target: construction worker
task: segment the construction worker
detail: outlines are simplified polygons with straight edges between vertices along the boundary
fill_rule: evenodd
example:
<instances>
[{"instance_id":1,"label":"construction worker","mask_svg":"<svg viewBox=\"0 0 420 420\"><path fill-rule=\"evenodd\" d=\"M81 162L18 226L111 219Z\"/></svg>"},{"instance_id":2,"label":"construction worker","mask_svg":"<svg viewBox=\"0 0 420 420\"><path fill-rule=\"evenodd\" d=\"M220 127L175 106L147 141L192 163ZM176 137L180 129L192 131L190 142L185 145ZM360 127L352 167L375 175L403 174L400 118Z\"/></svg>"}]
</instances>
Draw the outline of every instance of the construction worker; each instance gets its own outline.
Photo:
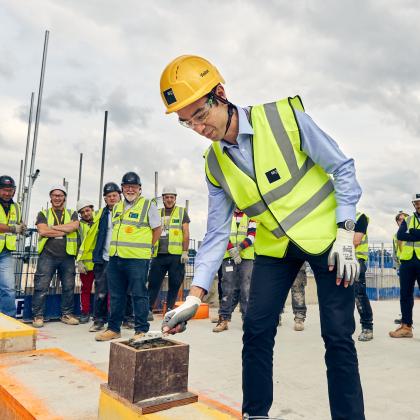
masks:
<instances>
[{"instance_id":1,"label":"construction worker","mask_svg":"<svg viewBox=\"0 0 420 420\"><path fill-rule=\"evenodd\" d=\"M356 252L356 256L359 262L360 268L359 278L355 281L355 293L356 305L360 318L362 330L358 337L358 341L369 341L373 339L373 315L370 303L366 290L366 269L367 271L366 261L368 261L369 256L368 239L367 230L369 222L369 217L365 214L357 211L356 216L356 221L355 232L353 241Z\"/></svg>"},{"instance_id":2,"label":"construction worker","mask_svg":"<svg viewBox=\"0 0 420 420\"><path fill-rule=\"evenodd\" d=\"M16 317L14 263L11 252L16 250L16 240L18 234L24 235L26 230L26 226L21 220L21 210L19 205L13 201L16 189L16 185L14 179L6 174L0 177L0 312L11 317Z\"/></svg>"},{"instance_id":3,"label":"construction worker","mask_svg":"<svg viewBox=\"0 0 420 420\"><path fill-rule=\"evenodd\" d=\"M154 251L155 256L152 260L148 280L149 303L150 307L148 320L153 320L153 315L152 310L160 290L165 275L168 274L168 290L166 302L167 311L174 308L178 292L185 275L185 265L189 259L188 255L189 241L189 227L190 219L185 208L176 205L177 192L175 187L171 186L165 186L162 191L162 198L164 206L160 211L161 219L162 232Z\"/></svg>"},{"instance_id":4,"label":"construction worker","mask_svg":"<svg viewBox=\"0 0 420 420\"><path fill-rule=\"evenodd\" d=\"M224 254L229 235L234 203L258 223L255 247L256 256L251 283L249 303L243 326L243 412L251 416L267 416L272 403L273 393L272 362L274 342L279 315L291 286L303 263L307 261L313 270L317 284L320 310L322 336L325 342L328 385L332 418L364 419L364 407L356 351L352 337L355 329L354 312L355 298L353 284L359 269L353 245L356 205L362 192L355 178L354 160L345 157L334 141L318 127L304 111L299 97L287 98L273 103L244 108L232 104L226 96L221 75L210 62L198 56L181 56L172 61L164 70L160 82L160 92L168 114L176 111L180 124L213 141L206 155L206 173L209 192L209 210L206 235L196 257L195 273L189 295L181 306L165 315L161 330L171 334L183 331L186 323L195 313L210 287Z\"/></svg>"},{"instance_id":5,"label":"construction worker","mask_svg":"<svg viewBox=\"0 0 420 420\"><path fill-rule=\"evenodd\" d=\"M79 321L73 314L75 278L75 259L77 252L77 247L79 222L77 212L65 207L67 195L66 187L59 185L54 185L49 192L51 207L47 210L41 210L38 214L36 223L39 236L38 245L38 252L39 256L34 281L34 293L32 301L33 326L37 328L43 327L46 298L48 294L50 283L56 271L61 282L61 322L70 325L78 325Z\"/></svg>"},{"instance_id":6,"label":"construction worker","mask_svg":"<svg viewBox=\"0 0 420 420\"><path fill-rule=\"evenodd\" d=\"M82 259L77 258L77 268L80 275L81 285L81 292L80 296L81 304L81 314L78 321L83 324L89 322L90 318L90 304L92 288L94 280L94 274L93 270L94 266L92 253L85 253ZM77 212L80 214L79 239L82 244L93 224L95 212L94 211L94 204L89 200L79 200L76 206Z\"/></svg>"},{"instance_id":7,"label":"construction worker","mask_svg":"<svg viewBox=\"0 0 420 420\"><path fill-rule=\"evenodd\" d=\"M233 311L239 300L242 319L244 319L248 305L250 284L254 258L254 249L253 245L255 240L256 226L256 222L248 218L240 209L235 208L231 224L229 240L222 264L222 285L221 283L222 296L219 308L219 321L212 331L217 333L228 330L228 323L230 322Z\"/></svg>"},{"instance_id":8,"label":"construction worker","mask_svg":"<svg viewBox=\"0 0 420 420\"><path fill-rule=\"evenodd\" d=\"M393 255L392 253L393 261L393 267L396 271L398 277L400 280L400 256L402 249L403 241L399 241L397 238L397 233L395 233L393 237ZM395 216L395 220L398 226L399 227L406 217L410 216L401 210L400 210L398 214ZM399 314L399 317L394 320L394 324L401 324L401 314Z\"/></svg>"},{"instance_id":9,"label":"construction worker","mask_svg":"<svg viewBox=\"0 0 420 420\"><path fill-rule=\"evenodd\" d=\"M418 193L413 195L412 203L415 209L414 213L406 218L401 224L397 233L397 241L403 241L402 248L399 258L401 263L400 268L400 304L402 316L401 325L394 331L388 333L393 338L413 338L412 327L413 322L412 317L414 302L413 294L416 280L420 288L420 194Z\"/></svg>"},{"instance_id":10,"label":"construction worker","mask_svg":"<svg viewBox=\"0 0 420 420\"><path fill-rule=\"evenodd\" d=\"M304 263L301 267L291 287L291 293L292 309L294 316L294 331L303 331L306 318L307 309L305 301L305 288L307 284L306 263ZM280 313L278 326L281 326L282 322Z\"/></svg>"},{"instance_id":11,"label":"construction worker","mask_svg":"<svg viewBox=\"0 0 420 420\"><path fill-rule=\"evenodd\" d=\"M141 180L136 172L128 172L123 176L121 184L124 200L114 205L112 212L112 222L113 226L109 254L109 264L107 268L107 274L110 299L110 313L107 330L98 333L94 338L98 341L107 341L121 336L120 331L124 316L127 293L131 295L134 311L135 331L134 338L137 339L143 336L149 329L149 324L147 320L149 308L149 302L146 284L149 265L153 246L161 235L161 224L160 215L154 201L146 199L141 196Z\"/></svg>"}]
</instances>

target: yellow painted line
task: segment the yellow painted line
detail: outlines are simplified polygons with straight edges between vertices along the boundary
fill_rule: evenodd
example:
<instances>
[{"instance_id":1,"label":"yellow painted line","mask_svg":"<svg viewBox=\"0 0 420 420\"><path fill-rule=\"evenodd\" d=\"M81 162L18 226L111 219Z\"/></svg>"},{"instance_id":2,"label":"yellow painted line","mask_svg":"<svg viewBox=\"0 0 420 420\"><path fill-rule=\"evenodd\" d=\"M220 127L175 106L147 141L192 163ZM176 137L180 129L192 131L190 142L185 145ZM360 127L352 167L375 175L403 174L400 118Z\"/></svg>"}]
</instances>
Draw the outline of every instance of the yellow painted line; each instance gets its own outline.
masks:
<instances>
[{"instance_id":1,"label":"yellow painted line","mask_svg":"<svg viewBox=\"0 0 420 420\"><path fill-rule=\"evenodd\" d=\"M135 408L120 401L102 390L100 391L99 411L99 420L112 420L116 419L121 420L185 420L189 419L194 420L231 420L241 418L234 415L221 411L217 408L214 408L206 404L199 402L171 408L156 413L144 414L138 413Z\"/></svg>"},{"instance_id":2,"label":"yellow painted line","mask_svg":"<svg viewBox=\"0 0 420 420\"><path fill-rule=\"evenodd\" d=\"M28 326L21 322L13 318L0 313L0 339L10 338L22 336L37 336L37 330L30 326Z\"/></svg>"}]
</instances>

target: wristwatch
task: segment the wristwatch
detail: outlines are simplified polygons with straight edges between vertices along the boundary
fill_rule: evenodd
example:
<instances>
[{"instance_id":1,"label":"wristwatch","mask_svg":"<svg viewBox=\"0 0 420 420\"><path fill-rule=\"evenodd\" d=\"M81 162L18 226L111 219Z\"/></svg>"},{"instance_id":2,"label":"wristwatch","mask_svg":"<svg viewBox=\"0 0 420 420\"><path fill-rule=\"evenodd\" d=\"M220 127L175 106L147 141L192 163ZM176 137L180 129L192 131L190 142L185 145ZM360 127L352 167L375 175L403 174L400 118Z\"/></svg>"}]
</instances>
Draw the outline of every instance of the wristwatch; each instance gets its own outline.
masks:
<instances>
[{"instance_id":1,"label":"wristwatch","mask_svg":"<svg viewBox=\"0 0 420 420\"><path fill-rule=\"evenodd\" d=\"M349 219L346 220L342 222L337 223L337 227L340 228L344 229L348 231L354 231L355 227L355 223L353 220Z\"/></svg>"}]
</instances>

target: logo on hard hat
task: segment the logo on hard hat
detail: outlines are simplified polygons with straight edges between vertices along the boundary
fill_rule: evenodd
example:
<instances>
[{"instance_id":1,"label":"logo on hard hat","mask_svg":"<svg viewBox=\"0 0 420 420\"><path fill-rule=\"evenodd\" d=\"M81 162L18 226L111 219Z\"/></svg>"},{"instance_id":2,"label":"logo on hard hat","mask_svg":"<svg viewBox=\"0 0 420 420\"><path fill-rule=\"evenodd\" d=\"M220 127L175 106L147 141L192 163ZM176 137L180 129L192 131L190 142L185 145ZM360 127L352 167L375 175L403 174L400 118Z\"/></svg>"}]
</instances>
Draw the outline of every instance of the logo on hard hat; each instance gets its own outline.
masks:
<instances>
[{"instance_id":1,"label":"logo on hard hat","mask_svg":"<svg viewBox=\"0 0 420 420\"><path fill-rule=\"evenodd\" d=\"M177 100L171 87L163 92L163 94L168 105L170 105L176 102Z\"/></svg>"},{"instance_id":2,"label":"logo on hard hat","mask_svg":"<svg viewBox=\"0 0 420 420\"><path fill-rule=\"evenodd\" d=\"M206 76L209 72L209 70L207 69L201 73L200 74L201 78L202 77Z\"/></svg>"}]
</instances>

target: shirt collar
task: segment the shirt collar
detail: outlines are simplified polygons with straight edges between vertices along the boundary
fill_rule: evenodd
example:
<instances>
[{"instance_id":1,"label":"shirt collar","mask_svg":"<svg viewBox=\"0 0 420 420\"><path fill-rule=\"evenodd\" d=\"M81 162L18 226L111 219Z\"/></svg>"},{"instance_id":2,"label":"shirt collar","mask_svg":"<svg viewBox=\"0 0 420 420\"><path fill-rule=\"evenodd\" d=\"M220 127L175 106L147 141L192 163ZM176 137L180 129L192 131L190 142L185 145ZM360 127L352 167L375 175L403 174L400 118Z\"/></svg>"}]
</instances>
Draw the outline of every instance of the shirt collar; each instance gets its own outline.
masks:
<instances>
[{"instance_id":1,"label":"shirt collar","mask_svg":"<svg viewBox=\"0 0 420 420\"><path fill-rule=\"evenodd\" d=\"M225 149L229 149L233 147L239 147L246 137L253 135L254 133L253 129L248 119L247 113L246 113L245 109L238 106L235 106L237 110L238 114L238 123L239 127L238 128L237 145L228 142L224 140L220 140L220 145L223 151L225 151Z\"/></svg>"}]
</instances>

